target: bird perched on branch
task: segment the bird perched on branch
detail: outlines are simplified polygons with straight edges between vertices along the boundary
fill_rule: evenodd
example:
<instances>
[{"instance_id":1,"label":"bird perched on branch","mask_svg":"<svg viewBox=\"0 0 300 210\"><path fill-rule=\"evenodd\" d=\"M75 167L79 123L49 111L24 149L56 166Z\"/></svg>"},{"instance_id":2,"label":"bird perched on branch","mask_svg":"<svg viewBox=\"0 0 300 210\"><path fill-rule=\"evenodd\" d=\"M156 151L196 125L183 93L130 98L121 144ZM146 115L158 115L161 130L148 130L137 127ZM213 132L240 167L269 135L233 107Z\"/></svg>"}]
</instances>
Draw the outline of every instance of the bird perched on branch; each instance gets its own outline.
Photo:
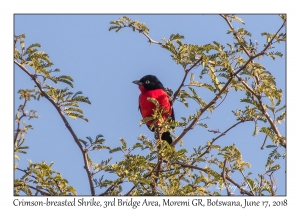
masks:
<instances>
[{"instance_id":1,"label":"bird perched on branch","mask_svg":"<svg viewBox=\"0 0 300 210\"><path fill-rule=\"evenodd\" d=\"M154 114L154 110L156 109L156 105L152 102L148 100L148 98L152 98L156 99L159 104L159 108L160 106L162 108L164 112L162 116L165 120L168 116L171 116L172 120L175 120L174 113L169 97L164 88L163 85L156 76L152 75L147 75L138 80L133 81L134 84L137 84L141 92L139 98L139 109L143 118L150 117ZM171 135L169 131L166 131L162 133L161 138L162 140L166 140L170 145L172 143L172 139ZM154 132L155 130L153 126L151 128L152 121L149 121L145 123L151 131ZM156 122L156 124L158 123L160 122Z\"/></svg>"}]
</instances>

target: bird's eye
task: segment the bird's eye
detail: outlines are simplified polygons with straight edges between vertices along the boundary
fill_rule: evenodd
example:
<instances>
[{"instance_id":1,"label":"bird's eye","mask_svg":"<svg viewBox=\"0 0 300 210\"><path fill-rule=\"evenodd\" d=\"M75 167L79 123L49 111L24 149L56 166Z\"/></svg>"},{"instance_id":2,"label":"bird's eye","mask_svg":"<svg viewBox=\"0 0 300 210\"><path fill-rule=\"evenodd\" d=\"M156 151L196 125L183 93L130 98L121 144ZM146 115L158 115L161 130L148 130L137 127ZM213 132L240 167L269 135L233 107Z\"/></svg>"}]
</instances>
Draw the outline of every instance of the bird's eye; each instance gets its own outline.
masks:
<instances>
[{"instance_id":1,"label":"bird's eye","mask_svg":"<svg viewBox=\"0 0 300 210\"><path fill-rule=\"evenodd\" d=\"M148 84L151 82L148 80L146 80L145 83Z\"/></svg>"}]
</instances>

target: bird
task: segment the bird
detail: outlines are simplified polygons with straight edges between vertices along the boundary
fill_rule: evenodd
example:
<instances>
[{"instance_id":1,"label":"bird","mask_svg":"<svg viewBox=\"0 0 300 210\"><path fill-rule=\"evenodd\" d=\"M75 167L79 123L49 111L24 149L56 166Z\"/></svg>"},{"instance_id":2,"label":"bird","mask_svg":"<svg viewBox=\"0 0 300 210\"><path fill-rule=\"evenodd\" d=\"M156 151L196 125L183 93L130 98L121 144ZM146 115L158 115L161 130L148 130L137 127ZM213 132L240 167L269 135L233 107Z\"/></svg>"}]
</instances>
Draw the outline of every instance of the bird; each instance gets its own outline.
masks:
<instances>
[{"instance_id":1,"label":"bird","mask_svg":"<svg viewBox=\"0 0 300 210\"><path fill-rule=\"evenodd\" d=\"M174 109L173 109L169 96L166 91L163 85L157 77L153 75L147 75L138 80L133 81L134 84L137 84L140 91L141 92L139 96L139 107L138 107L143 118L150 117L153 115L155 108L156 110L156 105L152 102L148 100L148 98L152 98L156 99L159 104L161 108L163 108L165 112L162 116L165 120L169 115L174 122L175 120ZM161 136L161 139L166 141L170 144L171 144L173 140L169 131L164 131ZM147 127L153 132L155 131L154 127L150 125L154 122L150 121L147 121L149 122L146 122Z\"/></svg>"}]
</instances>

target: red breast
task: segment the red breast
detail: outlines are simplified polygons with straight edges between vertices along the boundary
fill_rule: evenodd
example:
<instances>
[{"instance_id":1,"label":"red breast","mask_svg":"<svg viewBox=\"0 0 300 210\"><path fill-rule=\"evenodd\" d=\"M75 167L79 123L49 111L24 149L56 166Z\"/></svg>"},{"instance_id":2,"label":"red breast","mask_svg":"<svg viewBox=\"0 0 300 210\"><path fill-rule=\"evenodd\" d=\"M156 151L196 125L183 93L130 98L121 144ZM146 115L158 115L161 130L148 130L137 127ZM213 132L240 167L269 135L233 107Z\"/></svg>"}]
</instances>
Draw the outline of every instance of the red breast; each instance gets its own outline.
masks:
<instances>
[{"instance_id":1,"label":"red breast","mask_svg":"<svg viewBox=\"0 0 300 210\"><path fill-rule=\"evenodd\" d=\"M161 89L151 90L146 90L143 86L139 86L139 88L141 91L141 93L139 97L139 102L141 113L143 118L152 116L154 111L156 107L154 103L150 101L147 100L147 98L153 98L157 100L161 107L167 111L163 116L164 118L164 120L167 116L172 114L171 105L170 107L169 97L165 91ZM147 125L151 125L152 122L148 120Z\"/></svg>"}]
</instances>

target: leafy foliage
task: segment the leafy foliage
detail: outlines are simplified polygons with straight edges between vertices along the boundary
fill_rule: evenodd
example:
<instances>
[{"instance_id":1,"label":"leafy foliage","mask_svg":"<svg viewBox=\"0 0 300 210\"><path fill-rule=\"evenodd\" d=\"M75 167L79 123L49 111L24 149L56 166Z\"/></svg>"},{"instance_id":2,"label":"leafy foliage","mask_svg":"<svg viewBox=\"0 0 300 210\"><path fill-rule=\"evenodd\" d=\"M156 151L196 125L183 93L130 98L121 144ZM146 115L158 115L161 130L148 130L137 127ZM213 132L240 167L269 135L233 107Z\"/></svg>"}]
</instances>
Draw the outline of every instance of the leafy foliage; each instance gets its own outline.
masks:
<instances>
[{"instance_id":1,"label":"leafy foliage","mask_svg":"<svg viewBox=\"0 0 300 210\"><path fill-rule=\"evenodd\" d=\"M34 91L38 100L40 97L45 95L49 96L66 115L74 119L80 118L88 122L88 119L83 116L83 111L79 108L78 103L81 102L91 104L88 97L81 96L82 92L78 91L74 94L67 89L69 88L56 88L45 83L50 80L56 84L60 83L64 83L73 88L73 81L72 77L65 75L54 75L52 74L61 71L58 69L47 69L54 64L50 61L48 54L42 51L37 50L42 46L40 44L36 43L30 45L29 47L25 48L24 40L25 36L24 34L15 37L15 46L14 50L15 58L15 62L19 67L23 67L26 73L36 82L38 87ZM26 66L33 68L34 73L30 73L25 67ZM18 49L17 44L20 43L21 47L21 51ZM42 80L38 80L39 77Z\"/></svg>"},{"instance_id":2,"label":"leafy foliage","mask_svg":"<svg viewBox=\"0 0 300 210\"><path fill-rule=\"evenodd\" d=\"M29 164L28 169L24 170L25 174L19 180L15 180L15 195L19 195L20 191L28 195L60 196L76 195L76 191L74 187L68 185L68 181L62 177L60 173L56 171L51 169L53 163L47 164L45 162L39 163L32 163L29 159ZM32 190L36 192L34 194Z\"/></svg>"}]
</instances>

